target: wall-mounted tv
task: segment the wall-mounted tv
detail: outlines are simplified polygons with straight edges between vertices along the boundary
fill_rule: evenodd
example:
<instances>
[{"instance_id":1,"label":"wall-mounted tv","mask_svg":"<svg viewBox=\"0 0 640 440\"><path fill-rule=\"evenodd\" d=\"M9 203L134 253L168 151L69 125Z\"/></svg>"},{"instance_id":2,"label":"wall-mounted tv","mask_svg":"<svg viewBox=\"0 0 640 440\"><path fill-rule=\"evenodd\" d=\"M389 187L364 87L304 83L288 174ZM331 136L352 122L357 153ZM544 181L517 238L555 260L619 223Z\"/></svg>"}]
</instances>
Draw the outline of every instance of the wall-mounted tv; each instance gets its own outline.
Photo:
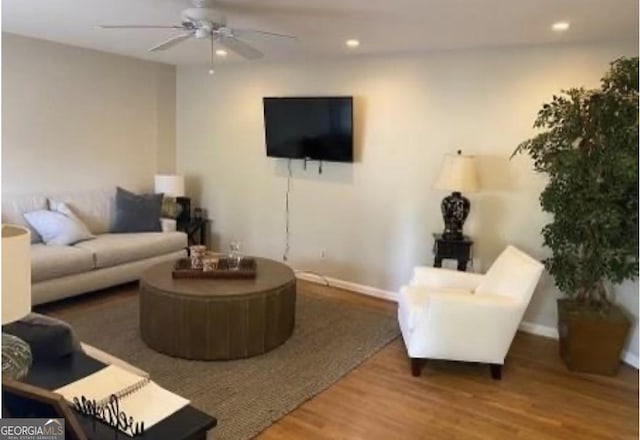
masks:
<instances>
[{"instance_id":1,"label":"wall-mounted tv","mask_svg":"<svg viewBox=\"0 0 640 440\"><path fill-rule=\"evenodd\" d=\"M353 162L353 112L352 97L265 97L263 100L266 148L267 156L282 158L304 159L324 161Z\"/></svg>"}]
</instances>

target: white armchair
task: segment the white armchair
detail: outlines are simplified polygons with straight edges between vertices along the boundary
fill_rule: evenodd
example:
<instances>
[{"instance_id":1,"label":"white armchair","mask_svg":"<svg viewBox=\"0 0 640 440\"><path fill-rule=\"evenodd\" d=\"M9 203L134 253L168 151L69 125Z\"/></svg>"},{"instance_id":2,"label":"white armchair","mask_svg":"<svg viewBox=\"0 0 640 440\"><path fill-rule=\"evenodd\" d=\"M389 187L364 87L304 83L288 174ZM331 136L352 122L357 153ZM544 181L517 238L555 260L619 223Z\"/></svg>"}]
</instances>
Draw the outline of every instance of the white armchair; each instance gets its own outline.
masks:
<instances>
[{"instance_id":1,"label":"white armchair","mask_svg":"<svg viewBox=\"0 0 640 440\"><path fill-rule=\"evenodd\" d=\"M501 367L528 304L543 270L543 264L512 246L508 246L496 260L485 275L426 267L416 267L410 285L401 287L398 304L398 320L411 363L412 374L418 377L425 358L487 363L491 365L491 374L494 379L501 379Z\"/></svg>"}]
</instances>

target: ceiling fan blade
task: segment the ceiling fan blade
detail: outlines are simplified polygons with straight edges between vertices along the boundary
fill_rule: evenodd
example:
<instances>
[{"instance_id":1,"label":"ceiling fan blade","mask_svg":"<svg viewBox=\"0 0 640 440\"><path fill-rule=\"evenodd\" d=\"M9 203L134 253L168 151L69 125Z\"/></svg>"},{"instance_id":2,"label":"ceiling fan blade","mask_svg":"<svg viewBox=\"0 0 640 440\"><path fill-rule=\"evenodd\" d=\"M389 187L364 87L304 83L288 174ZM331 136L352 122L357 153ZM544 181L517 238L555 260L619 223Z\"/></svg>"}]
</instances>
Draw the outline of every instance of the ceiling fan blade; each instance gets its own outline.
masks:
<instances>
[{"instance_id":1,"label":"ceiling fan blade","mask_svg":"<svg viewBox=\"0 0 640 440\"><path fill-rule=\"evenodd\" d=\"M179 26L151 25L99 25L100 28L107 29L184 29L184 26Z\"/></svg>"},{"instance_id":2,"label":"ceiling fan blade","mask_svg":"<svg viewBox=\"0 0 640 440\"><path fill-rule=\"evenodd\" d=\"M192 30L191 32L187 32L173 37L165 41L160 44L149 49L149 52L160 51L165 50L174 46L190 38L195 34Z\"/></svg>"},{"instance_id":3,"label":"ceiling fan blade","mask_svg":"<svg viewBox=\"0 0 640 440\"><path fill-rule=\"evenodd\" d=\"M245 34L257 34L270 36L275 37L286 38L296 40L298 39L297 36L291 35L272 32L252 29L243 29L233 28L233 32L240 35Z\"/></svg>"},{"instance_id":4,"label":"ceiling fan blade","mask_svg":"<svg viewBox=\"0 0 640 440\"><path fill-rule=\"evenodd\" d=\"M263 57L263 53L244 42L232 36L225 36L221 35L218 40L220 44L239 55L246 59L252 60L257 59Z\"/></svg>"}]
</instances>

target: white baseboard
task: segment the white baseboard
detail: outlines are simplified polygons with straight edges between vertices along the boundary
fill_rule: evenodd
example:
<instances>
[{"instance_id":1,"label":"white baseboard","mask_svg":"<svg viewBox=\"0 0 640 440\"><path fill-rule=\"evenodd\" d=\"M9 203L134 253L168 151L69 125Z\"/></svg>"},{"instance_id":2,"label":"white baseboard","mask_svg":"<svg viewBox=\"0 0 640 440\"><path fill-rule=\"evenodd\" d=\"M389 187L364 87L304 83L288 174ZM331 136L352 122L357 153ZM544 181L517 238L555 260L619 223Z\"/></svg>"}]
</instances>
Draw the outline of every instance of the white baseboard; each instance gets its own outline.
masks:
<instances>
[{"instance_id":1,"label":"white baseboard","mask_svg":"<svg viewBox=\"0 0 640 440\"><path fill-rule=\"evenodd\" d=\"M397 302L396 293L373 287L355 283L321 275L312 272L296 271L296 277L299 279L315 283L324 285L328 283L330 286L335 287L353 292L362 294L395 302Z\"/></svg>"},{"instance_id":2,"label":"white baseboard","mask_svg":"<svg viewBox=\"0 0 640 440\"><path fill-rule=\"evenodd\" d=\"M390 301L397 302L397 293L373 287L325 276L312 272L296 271L296 277L299 279L323 285L329 284L330 286ZM520 330L524 332L549 338L558 339L558 333L557 328L524 321L520 325ZM638 370L640 364L638 356L626 350L622 355L622 361Z\"/></svg>"},{"instance_id":3,"label":"white baseboard","mask_svg":"<svg viewBox=\"0 0 640 440\"><path fill-rule=\"evenodd\" d=\"M532 334L546 337L554 339L559 339L557 328L533 323L525 321L523 321L520 325L519 329L524 332Z\"/></svg>"},{"instance_id":4,"label":"white baseboard","mask_svg":"<svg viewBox=\"0 0 640 440\"><path fill-rule=\"evenodd\" d=\"M623 352L622 360L627 364L634 367L634 368L639 369L640 364L638 355L636 355L628 351L624 351L626 352Z\"/></svg>"}]
</instances>

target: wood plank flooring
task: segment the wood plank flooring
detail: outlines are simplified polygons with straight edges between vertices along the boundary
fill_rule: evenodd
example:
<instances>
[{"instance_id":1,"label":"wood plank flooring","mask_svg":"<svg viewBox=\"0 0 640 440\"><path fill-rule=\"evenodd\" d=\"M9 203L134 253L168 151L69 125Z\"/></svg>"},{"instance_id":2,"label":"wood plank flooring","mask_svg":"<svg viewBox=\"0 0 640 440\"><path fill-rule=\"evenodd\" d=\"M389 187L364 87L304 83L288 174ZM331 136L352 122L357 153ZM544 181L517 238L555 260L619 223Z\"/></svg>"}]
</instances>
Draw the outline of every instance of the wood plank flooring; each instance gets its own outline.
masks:
<instances>
[{"instance_id":1,"label":"wood plank flooring","mask_svg":"<svg viewBox=\"0 0 640 440\"><path fill-rule=\"evenodd\" d=\"M411 376L404 346L400 338L392 342L328 389L308 401L264 431L258 438L262 440L306 439L511 439L638 439L638 371L624 364L616 378L570 373L557 356L557 341L520 332L516 337L504 367L502 381L492 381L487 366L472 364L438 361L428 362L420 378ZM395 313L395 304L332 288L301 281L297 291L302 294L316 295L391 314ZM106 301L117 301L136 293L136 285L130 285L39 308L41 312L55 315L57 310L73 307L83 308Z\"/></svg>"}]
</instances>

